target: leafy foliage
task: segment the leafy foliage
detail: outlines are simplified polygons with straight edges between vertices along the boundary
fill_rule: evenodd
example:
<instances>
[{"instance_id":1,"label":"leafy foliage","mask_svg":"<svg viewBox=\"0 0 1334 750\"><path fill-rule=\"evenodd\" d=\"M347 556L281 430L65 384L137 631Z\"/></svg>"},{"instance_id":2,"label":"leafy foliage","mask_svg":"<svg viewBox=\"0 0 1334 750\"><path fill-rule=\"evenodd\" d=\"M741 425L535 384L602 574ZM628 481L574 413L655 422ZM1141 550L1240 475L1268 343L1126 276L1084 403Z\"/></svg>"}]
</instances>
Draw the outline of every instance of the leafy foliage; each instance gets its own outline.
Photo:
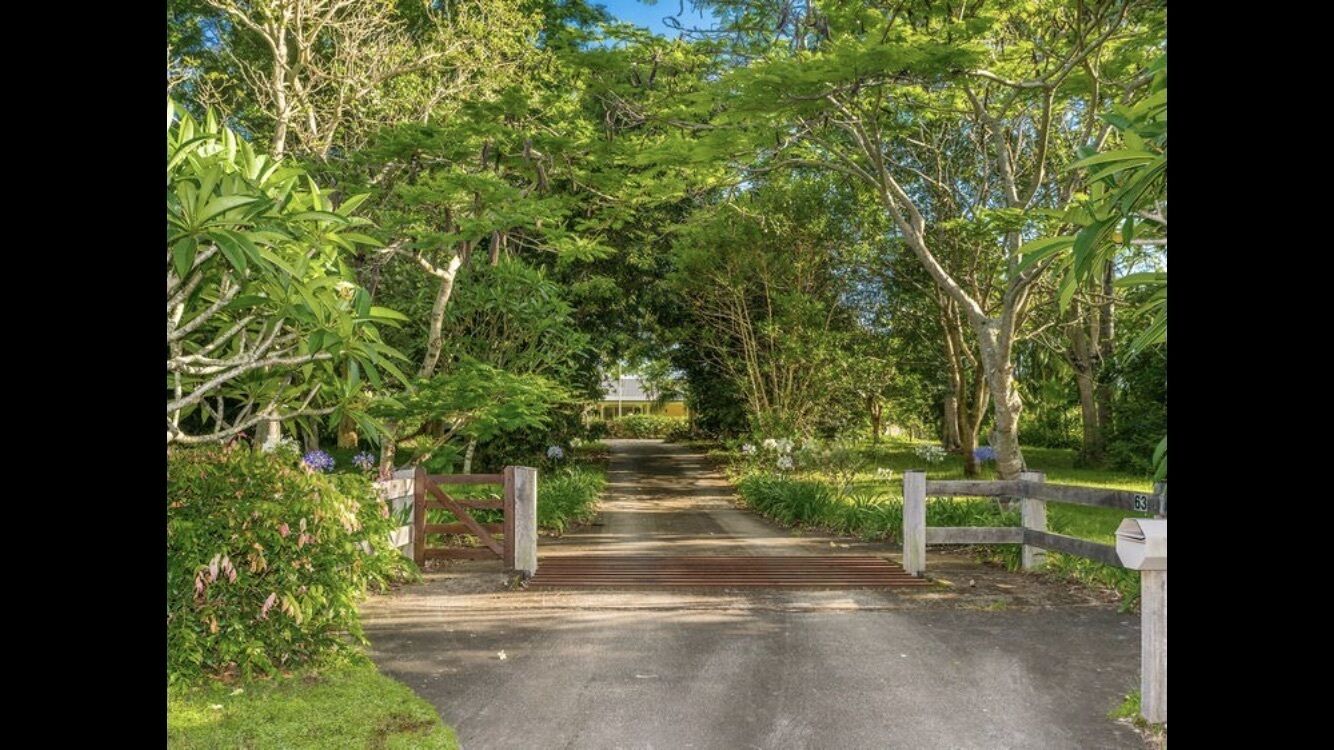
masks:
<instances>
[{"instance_id":1,"label":"leafy foliage","mask_svg":"<svg viewBox=\"0 0 1334 750\"><path fill-rule=\"evenodd\" d=\"M601 466L574 464L543 473L540 477L541 497L538 507L538 523L540 528L560 533L572 526L590 521L596 514L596 502L607 482L605 469Z\"/></svg>"},{"instance_id":2,"label":"leafy foliage","mask_svg":"<svg viewBox=\"0 0 1334 750\"><path fill-rule=\"evenodd\" d=\"M516 375L469 358L464 358L442 373L430 379L414 381L412 390L399 396L387 396L377 400L369 409L377 417L419 424L423 433L432 421L445 425L445 434L436 442L441 445L456 433L485 441L507 432L541 429L549 425L553 406L568 399L567 390L541 375Z\"/></svg>"},{"instance_id":3,"label":"leafy foliage","mask_svg":"<svg viewBox=\"0 0 1334 750\"><path fill-rule=\"evenodd\" d=\"M604 420L596 420L590 430L599 437L644 439L657 438L681 438L688 434L686 418L649 414L631 414Z\"/></svg>"},{"instance_id":4,"label":"leafy foliage","mask_svg":"<svg viewBox=\"0 0 1334 750\"><path fill-rule=\"evenodd\" d=\"M369 293L353 282L340 254L374 241L357 231L368 223L351 212L361 201L352 197L338 206L300 169L262 155L230 129L221 126L211 111L202 124L167 102L167 303L168 442L206 442L231 437L265 419L331 415L338 420L360 394L364 376L373 386L383 386L380 370L404 379L394 360L403 357L383 342L376 325L397 323L403 316L372 304ZM349 413L367 428L374 429L357 411Z\"/></svg>"},{"instance_id":5,"label":"leafy foliage","mask_svg":"<svg viewBox=\"0 0 1334 750\"><path fill-rule=\"evenodd\" d=\"M356 604L369 586L383 585L390 577L407 572L409 563L388 540L393 525L386 506L366 477L353 474L326 474L302 468L294 451L253 452L243 448L210 446L194 448L171 447L168 453L167 534L167 624L169 673L175 678L237 670L244 674L291 669L341 651L348 645L347 635L363 641Z\"/></svg>"}]
</instances>

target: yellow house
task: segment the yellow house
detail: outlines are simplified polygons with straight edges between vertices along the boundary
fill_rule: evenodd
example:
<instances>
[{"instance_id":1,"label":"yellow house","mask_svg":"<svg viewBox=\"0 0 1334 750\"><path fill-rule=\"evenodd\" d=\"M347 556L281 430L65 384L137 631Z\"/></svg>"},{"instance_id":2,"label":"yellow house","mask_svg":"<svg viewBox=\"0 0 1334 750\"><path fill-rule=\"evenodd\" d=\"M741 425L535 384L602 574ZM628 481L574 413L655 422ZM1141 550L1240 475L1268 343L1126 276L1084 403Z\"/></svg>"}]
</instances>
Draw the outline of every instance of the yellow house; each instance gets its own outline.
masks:
<instances>
[{"instance_id":1,"label":"yellow house","mask_svg":"<svg viewBox=\"0 0 1334 750\"><path fill-rule=\"evenodd\" d=\"M657 399L657 394L636 375L623 375L617 378L605 378L603 382L603 400L594 407L601 418L608 419L631 414L650 414L681 417L689 416L684 401L678 399L659 403Z\"/></svg>"}]
</instances>

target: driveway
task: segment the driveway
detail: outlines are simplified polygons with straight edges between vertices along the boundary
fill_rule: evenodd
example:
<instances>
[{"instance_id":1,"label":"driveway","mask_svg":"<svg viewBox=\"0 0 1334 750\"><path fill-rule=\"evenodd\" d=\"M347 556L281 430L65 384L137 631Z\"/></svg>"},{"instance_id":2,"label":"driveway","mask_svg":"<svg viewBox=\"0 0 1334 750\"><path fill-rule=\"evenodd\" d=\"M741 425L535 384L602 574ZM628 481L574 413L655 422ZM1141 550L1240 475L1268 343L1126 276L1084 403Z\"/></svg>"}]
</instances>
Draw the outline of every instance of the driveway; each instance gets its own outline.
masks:
<instances>
[{"instance_id":1,"label":"driveway","mask_svg":"<svg viewBox=\"0 0 1334 750\"><path fill-rule=\"evenodd\" d=\"M504 591L499 563L457 563L427 574L427 582L368 600L363 612L374 659L383 669L435 704L467 749L510 748L1140 748L1136 731L1105 716L1138 681L1139 617L1121 613L1081 589L987 567L931 550L927 565L940 585L925 589L834 591L785 590ZM597 524L541 545L539 559L561 554L884 554L898 560L895 548L835 537L793 534L734 506L730 486L702 455L660 441L612 441L611 483Z\"/></svg>"}]
</instances>

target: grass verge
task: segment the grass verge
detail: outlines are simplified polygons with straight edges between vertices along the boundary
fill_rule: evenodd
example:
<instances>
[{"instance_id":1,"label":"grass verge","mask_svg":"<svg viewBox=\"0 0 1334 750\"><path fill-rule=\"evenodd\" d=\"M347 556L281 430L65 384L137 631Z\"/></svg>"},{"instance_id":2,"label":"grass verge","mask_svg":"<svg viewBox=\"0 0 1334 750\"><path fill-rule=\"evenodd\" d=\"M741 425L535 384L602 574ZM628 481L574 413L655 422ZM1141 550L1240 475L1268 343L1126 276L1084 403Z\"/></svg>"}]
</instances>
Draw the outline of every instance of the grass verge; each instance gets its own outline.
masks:
<instances>
[{"instance_id":1,"label":"grass verge","mask_svg":"<svg viewBox=\"0 0 1334 750\"><path fill-rule=\"evenodd\" d=\"M358 748L457 750L458 744L454 731L443 723L433 707L401 683L379 673L366 656L359 657L277 679L227 683L212 680L191 684L175 684L168 688L168 747L174 750L232 750L238 748L312 750Z\"/></svg>"},{"instance_id":2,"label":"grass verge","mask_svg":"<svg viewBox=\"0 0 1334 750\"><path fill-rule=\"evenodd\" d=\"M742 500L754 510L786 526L809 528L871 540L901 541L902 517L902 472L908 469L925 468L931 479L964 479L962 457L950 456L938 464L927 464L915 454L916 442L892 441L860 448L864 465L842 492L816 468L780 476L764 463L764 456L748 460L735 452L708 451L710 456L726 459ZM1048 482L1149 492L1152 484L1146 479L1121 473L1075 466L1075 451L1026 447L1024 454L1030 469L1046 472ZM1117 593L1124 611L1133 609L1139 600L1139 574L1124 569L1057 552L1048 552L1044 574ZM1119 522L1127 516L1150 517L1148 513L1048 502L1048 530L1112 545ZM1003 510L994 499L938 498L927 502L927 523L933 526L1019 526L1018 509ZM974 546L979 557L1015 570L1020 568L1020 545ZM994 470L984 466L979 479L995 479Z\"/></svg>"}]
</instances>

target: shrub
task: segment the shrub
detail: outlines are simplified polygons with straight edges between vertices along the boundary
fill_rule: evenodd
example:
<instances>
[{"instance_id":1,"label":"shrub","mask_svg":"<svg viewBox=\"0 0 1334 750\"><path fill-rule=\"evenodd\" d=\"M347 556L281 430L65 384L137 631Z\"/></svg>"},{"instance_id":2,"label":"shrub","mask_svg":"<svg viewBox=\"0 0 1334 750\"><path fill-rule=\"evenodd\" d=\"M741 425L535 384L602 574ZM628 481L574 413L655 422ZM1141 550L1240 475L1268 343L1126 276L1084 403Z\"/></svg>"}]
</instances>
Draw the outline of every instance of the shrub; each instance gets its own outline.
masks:
<instances>
[{"instance_id":1,"label":"shrub","mask_svg":"<svg viewBox=\"0 0 1334 750\"><path fill-rule=\"evenodd\" d=\"M868 539L900 540L902 527L902 499L878 492L852 491L841 496L834 486L820 480L798 480L767 473L749 473L737 482L737 489L746 503L760 513L784 525L813 527ZM926 503L927 521L929 526L1013 526L1019 524L1019 512L1001 510L991 500L958 498L937 498Z\"/></svg>"},{"instance_id":2,"label":"shrub","mask_svg":"<svg viewBox=\"0 0 1334 750\"><path fill-rule=\"evenodd\" d=\"M267 455L238 447L172 448L168 452L168 663L171 679L236 669L246 675L289 668L344 649L349 635L364 642L355 605L369 585L381 585L391 576L411 569L387 538L394 523L366 475L327 474L303 468L295 452L281 449Z\"/></svg>"},{"instance_id":3,"label":"shrub","mask_svg":"<svg viewBox=\"0 0 1334 750\"><path fill-rule=\"evenodd\" d=\"M662 415L634 414L615 418L607 421L608 436L615 438L666 438L670 434L686 425L685 417L674 417Z\"/></svg>"},{"instance_id":4,"label":"shrub","mask_svg":"<svg viewBox=\"0 0 1334 750\"><path fill-rule=\"evenodd\" d=\"M687 418L672 418L678 420L669 426L663 436L666 441L671 442L681 442L691 440L694 435Z\"/></svg>"},{"instance_id":5,"label":"shrub","mask_svg":"<svg viewBox=\"0 0 1334 750\"><path fill-rule=\"evenodd\" d=\"M561 533L571 525L590 521L596 513L596 501L606 483L605 471L598 467L578 465L571 465L539 475L538 523L540 527Z\"/></svg>"},{"instance_id":6,"label":"shrub","mask_svg":"<svg viewBox=\"0 0 1334 750\"><path fill-rule=\"evenodd\" d=\"M608 437L610 432L607 420L598 418L588 420L585 426L584 435L585 439L594 440L598 440Z\"/></svg>"},{"instance_id":7,"label":"shrub","mask_svg":"<svg viewBox=\"0 0 1334 750\"><path fill-rule=\"evenodd\" d=\"M851 487L857 475L867 467L868 461L854 441L845 440L833 441L823 444L816 440L809 439L803 442L799 455L801 466L805 470L818 472L833 484L840 496L845 495Z\"/></svg>"}]
</instances>

